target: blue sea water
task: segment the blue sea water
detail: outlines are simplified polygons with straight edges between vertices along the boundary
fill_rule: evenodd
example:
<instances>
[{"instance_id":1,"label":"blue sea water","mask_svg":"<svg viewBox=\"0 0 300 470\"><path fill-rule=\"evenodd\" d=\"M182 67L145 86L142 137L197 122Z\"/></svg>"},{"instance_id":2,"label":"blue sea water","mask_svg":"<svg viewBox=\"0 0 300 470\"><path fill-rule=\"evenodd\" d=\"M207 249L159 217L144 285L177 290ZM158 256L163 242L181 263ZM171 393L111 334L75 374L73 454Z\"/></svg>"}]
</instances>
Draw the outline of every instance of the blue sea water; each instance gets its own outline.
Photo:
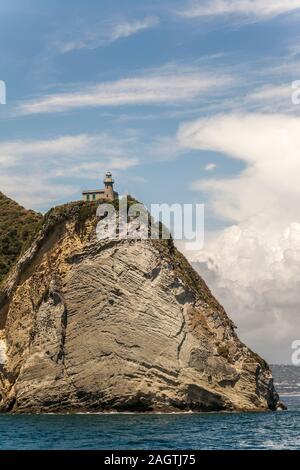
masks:
<instances>
[{"instance_id":1,"label":"blue sea water","mask_svg":"<svg viewBox=\"0 0 300 470\"><path fill-rule=\"evenodd\" d=\"M289 396L284 398L289 408L287 411L260 413L221 413L150 415L152 414L115 414L55 415L0 415L0 449L155 449L285 449L300 449L300 396Z\"/></svg>"},{"instance_id":2,"label":"blue sea water","mask_svg":"<svg viewBox=\"0 0 300 470\"><path fill-rule=\"evenodd\" d=\"M287 411L259 413L232 413L170 414L88 414L66 415L0 415L0 450L31 449L49 450L54 449L113 449L177 450L184 449L195 450L220 449L300 449L300 366L272 366L276 389L288 407Z\"/></svg>"}]
</instances>

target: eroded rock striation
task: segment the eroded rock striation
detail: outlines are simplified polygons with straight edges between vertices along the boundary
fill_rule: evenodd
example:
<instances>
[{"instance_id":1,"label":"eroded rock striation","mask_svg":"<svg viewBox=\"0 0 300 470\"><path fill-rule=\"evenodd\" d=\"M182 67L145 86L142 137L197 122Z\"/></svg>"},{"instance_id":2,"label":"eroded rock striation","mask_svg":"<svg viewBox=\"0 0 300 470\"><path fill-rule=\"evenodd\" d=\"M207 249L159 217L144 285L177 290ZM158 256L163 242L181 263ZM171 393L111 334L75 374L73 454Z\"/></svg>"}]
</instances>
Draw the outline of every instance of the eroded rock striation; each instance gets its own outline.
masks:
<instances>
[{"instance_id":1,"label":"eroded rock striation","mask_svg":"<svg viewBox=\"0 0 300 470\"><path fill-rule=\"evenodd\" d=\"M36 237L31 247L20 260L0 289L0 410L16 412L60 412L124 410L149 411L275 410L280 405L268 364L238 340L234 325L201 278L191 267L170 241L97 240L95 229L97 221L93 204L79 202L53 209L46 217L43 228Z\"/></svg>"}]
</instances>

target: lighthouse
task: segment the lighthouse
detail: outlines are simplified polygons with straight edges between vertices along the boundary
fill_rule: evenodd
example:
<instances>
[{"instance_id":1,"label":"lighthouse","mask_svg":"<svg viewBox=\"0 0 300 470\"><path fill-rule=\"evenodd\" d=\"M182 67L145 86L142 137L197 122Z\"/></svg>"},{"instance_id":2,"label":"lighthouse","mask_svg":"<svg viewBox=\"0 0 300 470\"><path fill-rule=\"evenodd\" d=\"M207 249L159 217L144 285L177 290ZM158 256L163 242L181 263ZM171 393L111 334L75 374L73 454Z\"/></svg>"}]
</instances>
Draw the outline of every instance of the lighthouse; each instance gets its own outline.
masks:
<instances>
[{"instance_id":1,"label":"lighthouse","mask_svg":"<svg viewBox=\"0 0 300 470\"><path fill-rule=\"evenodd\" d=\"M107 172L103 181L104 183L104 189L98 189L84 190L82 193L83 200L88 202L93 201L102 200L113 201L117 199L118 199L119 195L118 194L114 189L113 184L114 186L114 180L112 176L111 172Z\"/></svg>"},{"instance_id":2,"label":"lighthouse","mask_svg":"<svg viewBox=\"0 0 300 470\"><path fill-rule=\"evenodd\" d=\"M105 184L104 191L104 197L105 199L114 200L114 189L113 191L114 180L113 180L111 172L107 172L104 179L104 186Z\"/></svg>"}]
</instances>

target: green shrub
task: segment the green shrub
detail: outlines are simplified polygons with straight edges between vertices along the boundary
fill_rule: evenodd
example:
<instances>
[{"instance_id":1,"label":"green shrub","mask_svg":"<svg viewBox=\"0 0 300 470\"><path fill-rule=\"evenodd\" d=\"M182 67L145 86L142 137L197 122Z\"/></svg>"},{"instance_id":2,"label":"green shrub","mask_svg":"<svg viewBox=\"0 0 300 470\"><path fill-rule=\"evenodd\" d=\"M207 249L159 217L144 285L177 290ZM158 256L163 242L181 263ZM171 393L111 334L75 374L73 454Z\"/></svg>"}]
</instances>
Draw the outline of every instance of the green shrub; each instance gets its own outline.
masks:
<instances>
[{"instance_id":1,"label":"green shrub","mask_svg":"<svg viewBox=\"0 0 300 470\"><path fill-rule=\"evenodd\" d=\"M0 192L0 282L8 272L17 259L28 246L39 226L42 219L42 215L31 210L27 210Z\"/></svg>"}]
</instances>

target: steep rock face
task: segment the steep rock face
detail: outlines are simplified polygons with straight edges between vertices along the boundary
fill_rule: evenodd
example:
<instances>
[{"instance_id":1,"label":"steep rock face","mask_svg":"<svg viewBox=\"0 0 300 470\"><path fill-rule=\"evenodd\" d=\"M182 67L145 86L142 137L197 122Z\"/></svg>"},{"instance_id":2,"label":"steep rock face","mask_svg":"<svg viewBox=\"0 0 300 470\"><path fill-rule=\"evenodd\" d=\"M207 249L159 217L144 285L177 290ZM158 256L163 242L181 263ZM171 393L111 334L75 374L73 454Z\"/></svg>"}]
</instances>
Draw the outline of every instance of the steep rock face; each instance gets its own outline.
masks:
<instances>
[{"instance_id":1,"label":"steep rock face","mask_svg":"<svg viewBox=\"0 0 300 470\"><path fill-rule=\"evenodd\" d=\"M108 410L165 411L188 410L208 411L215 410L257 410L276 409L279 404L268 365L258 356L241 343L235 333L234 326L205 284L170 241L98 241L95 232L96 219L90 206L78 202L51 214L29 251L23 256L5 284L0 299L0 406L3 411L25 412L94 411Z\"/></svg>"}]
</instances>

